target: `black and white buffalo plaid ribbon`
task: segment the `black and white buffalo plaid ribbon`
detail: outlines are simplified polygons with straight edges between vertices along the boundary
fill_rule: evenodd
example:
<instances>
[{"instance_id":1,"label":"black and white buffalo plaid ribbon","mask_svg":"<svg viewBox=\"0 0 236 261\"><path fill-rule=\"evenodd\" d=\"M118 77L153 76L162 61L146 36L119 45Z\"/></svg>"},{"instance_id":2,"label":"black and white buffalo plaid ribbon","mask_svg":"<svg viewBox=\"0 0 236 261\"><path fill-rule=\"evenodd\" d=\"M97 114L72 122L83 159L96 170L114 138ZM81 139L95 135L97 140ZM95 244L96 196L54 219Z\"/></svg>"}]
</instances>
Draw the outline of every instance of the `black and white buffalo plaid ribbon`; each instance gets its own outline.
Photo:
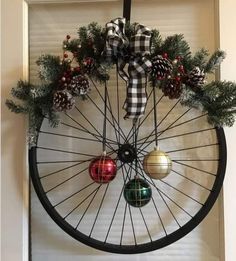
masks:
<instances>
[{"instance_id":1,"label":"black and white buffalo plaid ribbon","mask_svg":"<svg viewBox=\"0 0 236 261\"><path fill-rule=\"evenodd\" d=\"M150 48L151 30L148 28L140 24L135 24L135 33L131 37L129 41L125 35L125 18L117 18L106 24L107 33L106 44L106 48L105 53L108 59L117 58L118 65L119 71L120 76L127 82L127 94L126 99L124 105L124 109L126 110L126 114L124 118L134 119L138 119L144 115L147 101L146 87L147 81L147 74L152 64L148 57L150 53ZM128 74L124 71L124 67L128 61Z\"/></svg>"}]
</instances>

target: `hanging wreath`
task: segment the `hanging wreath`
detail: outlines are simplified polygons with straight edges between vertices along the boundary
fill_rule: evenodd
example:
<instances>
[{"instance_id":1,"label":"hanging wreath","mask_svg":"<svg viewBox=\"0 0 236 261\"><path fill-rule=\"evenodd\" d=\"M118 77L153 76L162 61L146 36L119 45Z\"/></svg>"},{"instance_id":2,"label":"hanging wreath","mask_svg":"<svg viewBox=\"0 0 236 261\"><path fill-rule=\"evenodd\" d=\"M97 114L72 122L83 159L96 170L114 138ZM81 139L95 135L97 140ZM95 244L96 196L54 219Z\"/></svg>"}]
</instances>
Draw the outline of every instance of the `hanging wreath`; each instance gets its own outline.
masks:
<instances>
[{"instance_id":1,"label":"hanging wreath","mask_svg":"<svg viewBox=\"0 0 236 261\"><path fill-rule=\"evenodd\" d=\"M214 73L226 56L224 51L217 50L210 56L207 50L201 49L192 55L189 45L181 34L170 36L163 40L158 30L152 30L138 23L126 23L124 18L117 18L106 24L105 29L94 22L85 27L80 27L78 31L78 38L72 39L68 34L63 42L63 56L43 55L37 60L41 84L36 86L20 80L17 85L11 92L12 96L23 102L19 104L7 99L6 104L10 110L16 113L29 114L29 131L30 143L33 144L43 118L47 117L52 127L56 127L59 123L59 112L73 109L76 97L86 98L86 94L90 91L90 81L97 81L103 83L109 80L109 70L116 65L120 76L127 82L127 97L124 102L125 118L136 119L144 115L147 100L146 93L147 83L152 87L160 88L165 95L172 99L179 99L182 105L198 109L208 114L208 121L215 126L232 126L235 120L236 106L236 84L232 82L220 81L208 82L208 74ZM128 73L123 69L128 65Z\"/></svg>"}]
</instances>

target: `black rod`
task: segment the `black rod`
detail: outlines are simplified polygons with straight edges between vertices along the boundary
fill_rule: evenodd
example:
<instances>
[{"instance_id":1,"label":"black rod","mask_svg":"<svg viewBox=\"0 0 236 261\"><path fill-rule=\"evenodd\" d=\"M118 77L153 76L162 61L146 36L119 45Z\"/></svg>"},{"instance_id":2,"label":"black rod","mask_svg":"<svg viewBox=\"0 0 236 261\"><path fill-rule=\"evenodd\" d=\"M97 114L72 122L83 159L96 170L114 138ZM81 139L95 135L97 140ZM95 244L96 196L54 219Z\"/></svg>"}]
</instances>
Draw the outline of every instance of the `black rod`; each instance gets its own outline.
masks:
<instances>
[{"instance_id":1,"label":"black rod","mask_svg":"<svg viewBox=\"0 0 236 261\"><path fill-rule=\"evenodd\" d=\"M106 154L106 137L107 121L107 93L108 95L107 90L107 83L105 80L104 93L104 100L105 98L104 107L104 115L103 130L103 134L102 147L104 155Z\"/></svg>"},{"instance_id":2,"label":"black rod","mask_svg":"<svg viewBox=\"0 0 236 261\"><path fill-rule=\"evenodd\" d=\"M154 112L153 110L154 114L154 122L155 138L155 146L157 150L158 145L158 141L157 126L157 116L156 101L156 88L154 85L153 90L153 102Z\"/></svg>"},{"instance_id":3,"label":"black rod","mask_svg":"<svg viewBox=\"0 0 236 261\"><path fill-rule=\"evenodd\" d=\"M131 0L124 0L123 3L123 17L126 18L126 21L130 21L131 13Z\"/></svg>"},{"instance_id":4,"label":"black rod","mask_svg":"<svg viewBox=\"0 0 236 261\"><path fill-rule=\"evenodd\" d=\"M91 199L84 212L77 224L75 228L76 230L80 224L82 220L86 214L92 203L98 192L102 185L102 183L96 190L96 191Z\"/></svg>"},{"instance_id":5,"label":"black rod","mask_svg":"<svg viewBox=\"0 0 236 261\"><path fill-rule=\"evenodd\" d=\"M74 178L85 172L87 170L88 170L89 167L87 165L87 167L73 175L65 180L56 185L49 189L50 190L45 191L46 194L57 188L62 185Z\"/></svg>"},{"instance_id":6,"label":"black rod","mask_svg":"<svg viewBox=\"0 0 236 261\"><path fill-rule=\"evenodd\" d=\"M63 171L74 167L84 163L89 161L84 161L82 162L81 162L74 164L73 165L62 168L56 171L51 172L40 177L40 179L53 175Z\"/></svg>"},{"instance_id":7,"label":"black rod","mask_svg":"<svg viewBox=\"0 0 236 261\"><path fill-rule=\"evenodd\" d=\"M99 187L97 188L85 198L71 210L70 211L67 215L66 213L66 216L63 217L64 220L70 215L77 209L90 197L91 197L92 194L95 193L95 196L98 191L100 187Z\"/></svg>"}]
</instances>

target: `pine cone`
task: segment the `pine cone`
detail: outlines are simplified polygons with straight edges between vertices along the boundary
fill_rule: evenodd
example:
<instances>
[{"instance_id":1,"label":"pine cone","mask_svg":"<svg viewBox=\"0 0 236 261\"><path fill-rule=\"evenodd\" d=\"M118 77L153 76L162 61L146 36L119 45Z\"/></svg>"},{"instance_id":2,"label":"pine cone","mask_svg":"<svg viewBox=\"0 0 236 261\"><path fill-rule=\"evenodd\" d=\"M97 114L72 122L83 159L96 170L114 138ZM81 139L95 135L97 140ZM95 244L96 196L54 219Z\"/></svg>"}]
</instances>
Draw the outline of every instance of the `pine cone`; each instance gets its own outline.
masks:
<instances>
[{"instance_id":1,"label":"pine cone","mask_svg":"<svg viewBox=\"0 0 236 261\"><path fill-rule=\"evenodd\" d=\"M178 99L180 96L182 92L182 86L181 81L174 79L168 79L162 86L162 90L165 96L167 96L171 99Z\"/></svg>"},{"instance_id":2,"label":"pine cone","mask_svg":"<svg viewBox=\"0 0 236 261\"><path fill-rule=\"evenodd\" d=\"M82 75L76 75L72 77L70 82L67 87L67 90L72 91L70 92L74 95L86 95L90 88L88 78L86 76Z\"/></svg>"},{"instance_id":3,"label":"pine cone","mask_svg":"<svg viewBox=\"0 0 236 261\"><path fill-rule=\"evenodd\" d=\"M75 101L72 95L68 92L64 90L65 91L57 91L54 93L53 102L54 108L58 111L64 111L72 109L75 103Z\"/></svg>"},{"instance_id":4,"label":"pine cone","mask_svg":"<svg viewBox=\"0 0 236 261\"><path fill-rule=\"evenodd\" d=\"M202 71L201 71L199 67L195 67L189 74L186 79L186 82L184 82L192 88L192 89L196 91L197 89L202 87L204 84L205 77L205 73Z\"/></svg>"},{"instance_id":5,"label":"pine cone","mask_svg":"<svg viewBox=\"0 0 236 261\"><path fill-rule=\"evenodd\" d=\"M159 55L157 56L155 56L152 60L152 68L151 75L156 78L158 79L162 79L166 77L169 73L170 74L173 68L173 67L169 60Z\"/></svg>"}]
</instances>

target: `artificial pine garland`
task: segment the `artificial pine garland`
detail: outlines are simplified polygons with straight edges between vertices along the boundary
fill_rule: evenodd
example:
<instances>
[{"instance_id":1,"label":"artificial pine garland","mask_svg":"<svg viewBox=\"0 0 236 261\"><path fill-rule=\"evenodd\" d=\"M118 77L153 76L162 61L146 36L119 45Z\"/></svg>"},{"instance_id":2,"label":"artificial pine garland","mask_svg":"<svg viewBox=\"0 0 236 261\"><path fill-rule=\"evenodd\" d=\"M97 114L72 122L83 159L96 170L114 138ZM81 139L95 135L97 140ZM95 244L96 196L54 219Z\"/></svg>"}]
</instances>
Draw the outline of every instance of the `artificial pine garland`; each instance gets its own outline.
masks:
<instances>
[{"instance_id":1,"label":"artificial pine garland","mask_svg":"<svg viewBox=\"0 0 236 261\"><path fill-rule=\"evenodd\" d=\"M72 40L68 34L63 42L63 57L48 55L41 56L37 61L39 68L39 77L41 80L41 85L37 86L23 81L19 81L16 88L13 88L11 92L12 96L23 101L19 104L7 99L6 104L10 110L16 113L23 113L29 115L29 131L32 144L37 136L37 132L44 117L47 117L52 127L56 127L59 122L59 111L67 110L73 108L74 101L74 97L77 96L84 98L89 90L89 78L102 83L109 80L109 69L118 63L117 57L109 58L105 54L106 36L106 29L93 22L85 27L80 27L78 31L78 38ZM150 52L149 58L152 64L148 78L151 86L159 88L171 99L180 98L181 104L192 108L196 108L204 112L208 113L208 121L215 126L232 126L235 120L236 108L236 84L231 82L214 81L207 84L207 74L214 73L224 59L226 54L222 51L218 50L210 56L207 50L203 49L198 51L193 55L190 50L189 44L185 41L183 35L176 35L170 36L163 40L158 32L155 28L152 32ZM128 24L125 27L125 35L129 41L134 33L135 24ZM123 59L128 62L131 54L127 51L124 55Z\"/></svg>"}]
</instances>

